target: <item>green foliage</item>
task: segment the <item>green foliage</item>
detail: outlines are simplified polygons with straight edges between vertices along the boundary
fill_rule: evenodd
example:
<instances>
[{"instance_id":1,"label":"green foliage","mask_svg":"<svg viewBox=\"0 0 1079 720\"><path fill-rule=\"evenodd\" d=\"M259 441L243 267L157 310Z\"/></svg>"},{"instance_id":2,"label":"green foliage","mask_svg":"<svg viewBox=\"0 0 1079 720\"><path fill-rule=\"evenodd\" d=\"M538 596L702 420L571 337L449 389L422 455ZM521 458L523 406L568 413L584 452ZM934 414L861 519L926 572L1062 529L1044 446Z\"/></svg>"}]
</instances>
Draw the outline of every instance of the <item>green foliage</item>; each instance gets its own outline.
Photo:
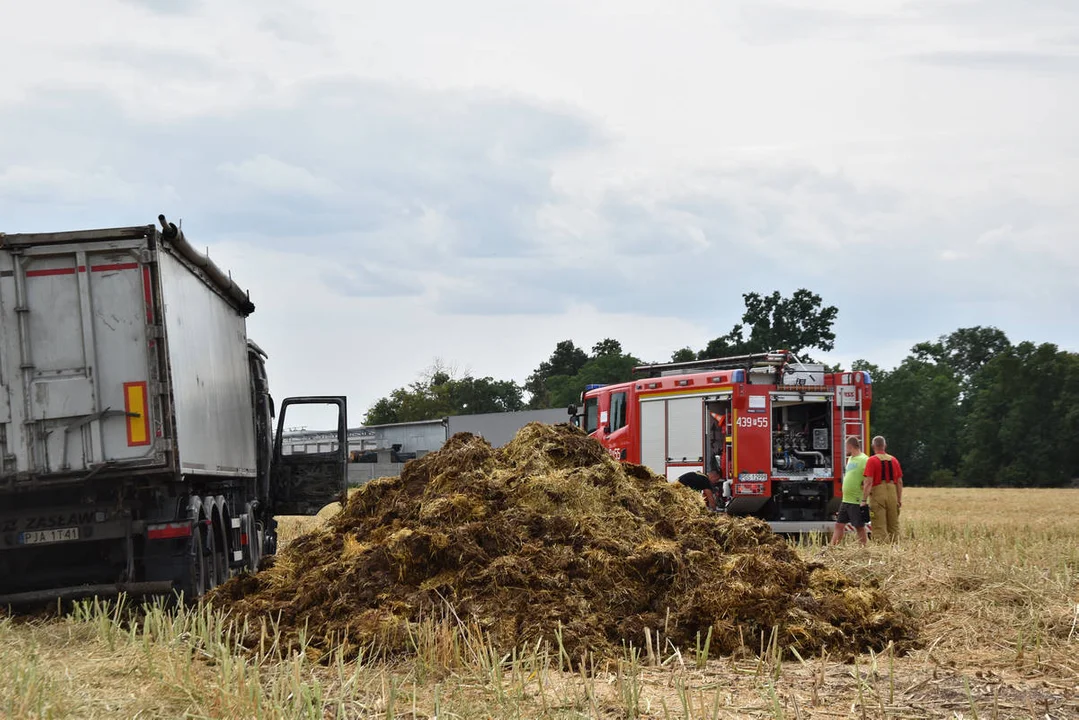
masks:
<instances>
[{"instance_id":1,"label":"green foliage","mask_svg":"<svg viewBox=\"0 0 1079 720\"><path fill-rule=\"evenodd\" d=\"M549 386L551 377L570 377L576 375L589 360L589 356L584 350L577 348L572 341L567 340L558 343L554 351L548 360L541 362L538 368L527 378L524 388L530 395L529 408L536 409L553 407Z\"/></svg>"},{"instance_id":2,"label":"green foliage","mask_svg":"<svg viewBox=\"0 0 1079 720\"><path fill-rule=\"evenodd\" d=\"M835 334L832 330L839 309L834 306L823 306L821 296L806 289L798 289L788 299L777 291L765 296L754 292L743 294L745 309L741 323L735 325L730 332L711 341L697 356L701 359L764 352L777 349L786 349L798 355L811 348L827 351L834 349Z\"/></svg>"},{"instance_id":3,"label":"green foliage","mask_svg":"<svg viewBox=\"0 0 1079 720\"><path fill-rule=\"evenodd\" d=\"M671 362L689 362L697 359L697 353L689 347L685 347L675 351L671 357Z\"/></svg>"},{"instance_id":4,"label":"green foliage","mask_svg":"<svg viewBox=\"0 0 1079 720\"><path fill-rule=\"evenodd\" d=\"M551 359L541 364L529 379L526 388L533 393L530 407L537 408L563 407L578 403L586 385L596 383L608 384L626 381L632 379L632 368L642 363L638 358L624 352L620 342L612 339L606 339L594 345L591 356L585 355L585 361L577 365L576 361L583 352L578 350L572 355L575 363L555 363L556 356L568 356L568 348L575 348L570 340L559 343ZM554 372L560 368L564 372Z\"/></svg>"},{"instance_id":5,"label":"green foliage","mask_svg":"<svg viewBox=\"0 0 1079 720\"><path fill-rule=\"evenodd\" d=\"M975 327L959 329L949 335L940 337L936 343L920 343L911 350L917 357L930 357L937 362L945 363L951 367L962 382L969 383L972 377L993 358L1011 348L1011 343L1004 332L994 327Z\"/></svg>"},{"instance_id":6,"label":"green foliage","mask_svg":"<svg viewBox=\"0 0 1079 720\"><path fill-rule=\"evenodd\" d=\"M1062 352L1055 345L1024 342L1001 353L987 362L972 378L968 418L962 438L964 451L958 473L963 483L1010 486L1060 486L1079 475L1079 354Z\"/></svg>"},{"instance_id":7,"label":"green foliage","mask_svg":"<svg viewBox=\"0 0 1079 720\"><path fill-rule=\"evenodd\" d=\"M910 356L891 372L874 371L856 365L855 369L869 370L873 381L873 402L871 416L873 433L886 436L889 451L899 457L908 478L925 482L936 468L955 468L958 458L957 442L960 430L959 384L950 365Z\"/></svg>"},{"instance_id":8,"label":"green foliage","mask_svg":"<svg viewBox=\"0 0 1079 720\"><path fill-rule=\"evenodd\" d=\"M863 360L855 362L852 369L868 370L873 378L872 432L887 437L890 451L899 457L910 482L935 485L1020 486L1061 486L1079 475L1079 367L1079 355L1060 351L1055 345L1024 343L1013 346L1004 333L994 327L962 328L933 342L919 343L899 367L887 372Z\"/></svg>"},{"instance_id":9,"label":"green foliage","mask_svg":"<svg viewBox=\"0 0 1079 720\"><path fill-rule=\"evenodd\" d=\"M426 373L426 377L405 387L394 390L388 397L378 400L368 411L364 419L364 425L375 425L436 419L452 415L463 415L521 410L524 406L522 387L511 381L499 381L489 377L475 378L470 375L456 379L446 370L437 366Z\"/></svg>"},{"instance_id":10,"label":"green foliage","mask_svg":"<svg viewBox=\"0 0 1079 720\"><path fill-rule=\"evenodd\" d=\"M930 473L928 480L927 485L935 487L958 487L960 484L953 469L937 469Z\"/></svg>"}]
</instances>

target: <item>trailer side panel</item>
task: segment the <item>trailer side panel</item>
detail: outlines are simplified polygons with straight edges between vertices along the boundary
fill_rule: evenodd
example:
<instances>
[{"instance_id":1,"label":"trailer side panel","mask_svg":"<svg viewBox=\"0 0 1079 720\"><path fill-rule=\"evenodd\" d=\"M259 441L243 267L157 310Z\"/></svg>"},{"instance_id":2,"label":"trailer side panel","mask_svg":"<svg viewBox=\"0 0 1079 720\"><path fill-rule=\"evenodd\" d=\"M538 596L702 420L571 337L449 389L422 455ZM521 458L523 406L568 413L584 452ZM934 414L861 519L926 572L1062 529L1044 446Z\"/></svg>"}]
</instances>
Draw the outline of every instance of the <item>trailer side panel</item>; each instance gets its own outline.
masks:
<instances>
[{"instance_id":1,"label":"trailer side panel","mask_svg":"<svg viewBox=\"0 0 1079 720\"><path fill-rule=\"evenodd\" d=\"M186 474L254 477L257 470L245 319L219 292L164 246L158 262L164 304L165 332L171 369L181 472Z\"/></svg>"}]
</instances>

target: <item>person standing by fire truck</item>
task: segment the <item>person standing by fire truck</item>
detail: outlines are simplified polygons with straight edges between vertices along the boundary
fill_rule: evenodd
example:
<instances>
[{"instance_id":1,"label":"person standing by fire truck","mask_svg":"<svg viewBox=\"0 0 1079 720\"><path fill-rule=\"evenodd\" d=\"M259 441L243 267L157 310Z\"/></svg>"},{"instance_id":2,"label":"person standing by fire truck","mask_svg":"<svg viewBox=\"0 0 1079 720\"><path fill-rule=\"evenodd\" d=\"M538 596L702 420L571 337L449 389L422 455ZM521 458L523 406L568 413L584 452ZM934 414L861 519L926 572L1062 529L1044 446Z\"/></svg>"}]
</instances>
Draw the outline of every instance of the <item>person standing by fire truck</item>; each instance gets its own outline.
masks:
<instances>
[{"instance_id":1,"label":"person standing by fire truck","mask_svg":"<svg viewBox=\"0 0 1079 720\"><path fill-rule=\"evenodd\" d=\"M875 436L872 441L873 455L867 460L864 476L872 482L869 501L872 514L874 535L884 541L897 543L899 539L899 514L902 506L903 474L899 460L886 452L887 446L884 436Z\"/></svg>"},{"instance_id":2,"label":"person standing by fire truck","mask_svg":"<svg viewBox=\"0 0 1079 720\"><path fill-rule=\"evenodd\" d=\"M867 544L867 531L866 526L868 511L868 499L871 487L869 479L865 477L865 468L869 459L862 449L862 440L853 436L848 438L845 445L848 457L843 480L843 492L842 503L837 516L832 541L833 546L840 544L846 532L848 524L856 529L859 543L864 546Z\"/></svg>"}]
</instances>

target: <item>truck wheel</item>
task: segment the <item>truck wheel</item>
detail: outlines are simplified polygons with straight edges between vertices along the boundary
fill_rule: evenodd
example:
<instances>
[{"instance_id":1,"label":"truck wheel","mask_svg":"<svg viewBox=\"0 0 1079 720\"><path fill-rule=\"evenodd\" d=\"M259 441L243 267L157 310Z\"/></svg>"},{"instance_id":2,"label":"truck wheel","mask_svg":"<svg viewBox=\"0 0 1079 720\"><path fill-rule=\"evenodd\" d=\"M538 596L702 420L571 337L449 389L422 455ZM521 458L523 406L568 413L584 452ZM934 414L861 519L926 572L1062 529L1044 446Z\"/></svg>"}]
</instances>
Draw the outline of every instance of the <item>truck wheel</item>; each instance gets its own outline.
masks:
<instances>
[{"instance_id":1,"label":"truck wheel","mask_svg":"<svg viewBox=\"0 0 1079 720\"><path fill-rule=\"evenodd\" d=\"M209 567L209 588L215 588L225 582L228 578L228 566L220 528L211 523L207 528L207 535L209 539L207 557L206 561Z\"/></svg>"},{"instance_id":2,"label":"truck wheel","mask_svg":"<svg viewBox=\"0 0 1079 720\"><path fill-rule=\"evenodd\" d=\"M185 559L185 567L177 589L183 596L186 603L191 604L197 603L205 594L208 589L208 567L202 533L196 524L189 545L189 550Z\"/></svg>"},{"instance_id":3,"label":"truck wheel","mask_svg":"<svg viewBox=\"0 0 1079 720\"><path fill-rule=\"evenodd\" d=\"M261 560L263 547L263 533L258 522L256 520L253 512L249 512L245 517L245 526L244 531L247 536L247 544L246 548L247 562L247 569L253 573L258 571L258 567Z\"/></svg>"},{"instance_id":4,"label":"truck wheel","mask_svg":"<svg viewBox=\"0 0 1079 720\"><path fill-rule=\"evenodd\" d=\"M276 520L271 519L268 526L263 531L263 535L262 552L264 556L269 555L276 555L278 548L278 539L276 526L277 526Z\"/></svg>"}]
</instances>

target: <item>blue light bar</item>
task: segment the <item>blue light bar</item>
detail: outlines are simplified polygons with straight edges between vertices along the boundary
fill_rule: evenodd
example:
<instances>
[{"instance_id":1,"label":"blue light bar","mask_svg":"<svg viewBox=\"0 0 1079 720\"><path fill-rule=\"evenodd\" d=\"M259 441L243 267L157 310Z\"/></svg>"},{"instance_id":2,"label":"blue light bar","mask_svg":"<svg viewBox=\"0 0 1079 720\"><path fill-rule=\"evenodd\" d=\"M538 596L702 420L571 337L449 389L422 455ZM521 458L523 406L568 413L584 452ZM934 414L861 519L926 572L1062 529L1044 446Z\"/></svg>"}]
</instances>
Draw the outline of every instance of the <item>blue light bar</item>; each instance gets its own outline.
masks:
<instances>
[{"instance_id":1,"label":"blue light bar","mask_svg":"<svg viewBox=\"0 0 1079 720\"><path fill-rule=\"evenodd\" d=\"M745 371L740 369L733 371L731 378L732 382L745 382Z\"/></svg>"},{"instance_id":2,"label":"blue light bar","mask_svg":"<svg viewBox=\"0 0 1079 720\"><path fill-rule=\"evenodd\" d=\"M593 384L587 384L585 387L585 392L601 388L606 386L606 384L600 383L595 383Z\"/></svg>"}]
</instances>

